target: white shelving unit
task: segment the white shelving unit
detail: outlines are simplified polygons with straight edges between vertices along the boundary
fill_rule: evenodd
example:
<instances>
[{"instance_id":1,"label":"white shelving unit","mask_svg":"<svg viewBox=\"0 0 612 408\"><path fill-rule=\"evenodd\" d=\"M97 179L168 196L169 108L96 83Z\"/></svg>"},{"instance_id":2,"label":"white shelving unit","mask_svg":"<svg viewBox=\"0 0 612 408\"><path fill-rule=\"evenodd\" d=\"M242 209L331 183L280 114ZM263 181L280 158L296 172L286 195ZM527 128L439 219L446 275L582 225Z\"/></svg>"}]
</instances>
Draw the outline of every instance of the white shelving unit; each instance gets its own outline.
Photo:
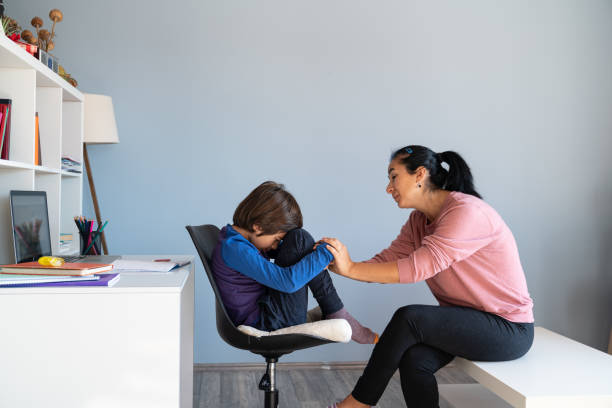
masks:
<instances>
[{"instance_id":1,"label":"white shelving unit","mask_svg":"<svg viewBox=\"0 0 612 408\"><path fill-rule=\"evenodd\" d=\"M12 100L10 147L9 160L0 160L0 264L14 263L9 202L9 190L31 190L46 191L48 203L52 249L53 253L59 253L59 243L60 233L73 233L73 245L62 254L76 254L79 250L79 236L73 217L82 214L82 174L69 173L61 170L61 155L67 155L82 163L83 119L83 94L8 38L0 34L0 99L8 98ZM42 157L42 167L34 164L35 115L37 111L39 116L40 141Z\"/></svg>"}]
</instances>

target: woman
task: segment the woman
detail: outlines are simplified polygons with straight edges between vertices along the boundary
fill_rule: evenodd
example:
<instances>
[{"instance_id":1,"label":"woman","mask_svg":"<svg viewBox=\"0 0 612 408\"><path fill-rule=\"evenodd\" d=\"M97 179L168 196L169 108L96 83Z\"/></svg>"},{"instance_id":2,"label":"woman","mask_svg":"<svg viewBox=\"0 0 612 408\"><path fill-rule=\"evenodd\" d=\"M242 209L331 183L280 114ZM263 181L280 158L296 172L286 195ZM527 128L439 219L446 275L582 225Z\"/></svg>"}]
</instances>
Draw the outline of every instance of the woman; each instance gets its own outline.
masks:
<instances>
[{"instance_id":1,"label":"woman","mask_svg":"<svg viewBox=\"0 0 612 408\"><path fill-rule=\"evenodd\" d=\"M363 373L351 394L335 406L340 408L372 406L377 403L394 372L399 368L403 394L408 407L438 407L439 396L434 373L457 356L480 361L505 361L518 358L528 352L533 340L533 303L529 295L516 244L512 233L497 212L482 200L474 188L469 167L457 153L450 151L438 154L423 146L411 145L396 151L392 156L388 169L389 183L386 189L401 208L415 208L399 235L389 247L368 261L353 263L345 246L338 239L324 238L334 256L333 272L360 281L386 283L412 283L425 280L441 306L409 305L397 310L381 336ZM448 171L442 164L448 164Z\"/></svg>"}]
</instances>

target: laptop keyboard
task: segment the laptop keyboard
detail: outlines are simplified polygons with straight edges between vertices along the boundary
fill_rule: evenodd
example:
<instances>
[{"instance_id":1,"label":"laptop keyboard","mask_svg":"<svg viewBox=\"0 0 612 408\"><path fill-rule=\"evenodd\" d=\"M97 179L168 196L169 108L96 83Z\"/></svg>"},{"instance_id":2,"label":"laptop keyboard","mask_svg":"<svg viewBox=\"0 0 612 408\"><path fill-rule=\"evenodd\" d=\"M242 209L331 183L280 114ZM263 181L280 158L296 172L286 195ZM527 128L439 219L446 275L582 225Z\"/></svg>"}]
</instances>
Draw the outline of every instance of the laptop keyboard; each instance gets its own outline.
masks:
<instances>
[{"instance_id":1,"label":"laptop keyboard","mask_svg":"<svg viewBox=\"0 0 612 408\"><path fill-rule=\"evenodd\" d=\"M81 255L79 256L67 256L62 258L66 261L64 262L72 263L84 260L85 258L85 256Z\"/></svg>"}]
</instances>

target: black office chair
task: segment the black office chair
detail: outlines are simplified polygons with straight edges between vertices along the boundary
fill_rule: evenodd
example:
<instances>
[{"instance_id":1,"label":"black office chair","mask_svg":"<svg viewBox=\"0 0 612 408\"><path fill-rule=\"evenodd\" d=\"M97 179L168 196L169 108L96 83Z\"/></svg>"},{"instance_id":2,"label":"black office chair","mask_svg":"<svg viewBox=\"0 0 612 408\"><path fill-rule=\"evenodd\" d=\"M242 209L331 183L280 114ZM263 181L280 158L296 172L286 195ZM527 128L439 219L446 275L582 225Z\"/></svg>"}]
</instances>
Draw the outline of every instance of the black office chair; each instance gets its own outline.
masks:
<instances>
[{"instance_id":1,"label":"black office chair","mask_svg":"<svg viewBox=\"0 0 612 408\"><path fill-rule=\"evenodd\" d=\"M265 357L267 365L266 371L259 384L259 389L265 391L265 408L276 408L278 404L278 392L275 379L275 366L280 356L299 350L329 343L334 343L335 341L307 334L285 334L257 337L248 335L237 329L229 317L221 299L220 294L212 273L211 264L212 253L219 239L220 229L213 225L203 225L199 226L186 226L197 250L215 295L217 331L223 340L230 345L237 348L247 350Z\"/></svg>"}]
</instances>

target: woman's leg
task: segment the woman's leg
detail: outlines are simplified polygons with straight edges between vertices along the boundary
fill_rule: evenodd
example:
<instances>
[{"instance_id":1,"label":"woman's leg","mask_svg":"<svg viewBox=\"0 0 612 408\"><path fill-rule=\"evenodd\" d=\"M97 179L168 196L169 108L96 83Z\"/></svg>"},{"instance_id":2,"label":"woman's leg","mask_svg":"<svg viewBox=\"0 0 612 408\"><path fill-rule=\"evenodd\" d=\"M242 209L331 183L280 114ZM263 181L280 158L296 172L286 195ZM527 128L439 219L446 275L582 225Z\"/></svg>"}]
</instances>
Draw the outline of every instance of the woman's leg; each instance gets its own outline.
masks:
<instances>
[{"instance_id":1,"label":"woman's leg","mask_svg":"<svg viewBox=\"0 0 612 408\"><path fill-rule=\"evenodd\" d=\"M399 367L401 384L404 398L408 407L439 407L439 397L437 383L434 373L449 363L454 357L454 356L436 348L422 344L416 344L405 352L400 361Z\"/></svg>"},{"instance_id":2,"label":"woman's leg","mask_svg":"<svg viewBox=\"0 0 612 408\"><path fill-rule=\"evenodd\" d=\"M487 361L502 361L515 359L526 353L530 347L533 339L533 323L512 323L498 316L469 308L411 305L398 309L387 326L374 350L370 359L352 394L355 399L365 404L375 405L382 395L391 377L399 367L406 352L415 345L422 344L433 347L453 356L459 356L474 360ZM433 399L430 389L429 400Z\"/></svg>"}]
</instances>

